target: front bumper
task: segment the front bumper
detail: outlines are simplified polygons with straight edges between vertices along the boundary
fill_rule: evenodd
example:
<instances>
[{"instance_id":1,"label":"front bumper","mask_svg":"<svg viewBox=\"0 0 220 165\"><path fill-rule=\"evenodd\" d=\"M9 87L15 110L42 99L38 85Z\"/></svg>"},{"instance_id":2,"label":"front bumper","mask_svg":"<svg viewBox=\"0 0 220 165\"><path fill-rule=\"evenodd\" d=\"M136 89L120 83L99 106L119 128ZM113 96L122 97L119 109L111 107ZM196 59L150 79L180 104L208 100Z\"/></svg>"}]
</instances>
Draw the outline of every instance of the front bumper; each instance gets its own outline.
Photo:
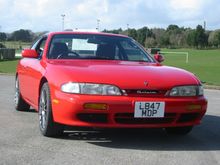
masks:
<instances>
[{"instance_id":1,"label":"front bumper","mask_svg":"<svg viewBox=\"0 0 220 165\"><path fill-rule=\"evenodd\" d=\"M135 97L121 96L97 96L81 95L69 94L58 91L54 91L51 97L52 100L53 118L55 122L63 124L72 126L89 127L112 128L156 128L173 127L190 126L200 124L201 120L205 113L207 108L207 100L203 97L177 98L170 97L158 98ZM160 101L165 102L165 116L162 118L134 118L134 105L136 101ZM86 103L104 103L108 106L107 110L103 110L85 109L83 105Z\"/></svg>"}]
</instances>

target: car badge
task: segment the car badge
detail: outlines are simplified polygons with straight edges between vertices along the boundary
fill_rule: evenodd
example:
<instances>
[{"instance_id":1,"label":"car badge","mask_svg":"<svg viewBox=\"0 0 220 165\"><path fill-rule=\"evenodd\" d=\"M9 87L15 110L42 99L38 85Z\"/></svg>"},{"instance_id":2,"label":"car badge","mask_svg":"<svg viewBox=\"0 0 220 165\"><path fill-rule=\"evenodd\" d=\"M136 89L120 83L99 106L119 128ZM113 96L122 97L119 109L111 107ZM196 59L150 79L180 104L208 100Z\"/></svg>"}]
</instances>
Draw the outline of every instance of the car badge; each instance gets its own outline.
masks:
<instances>
[{"instance_id":1,"label":"car badge","mask_svg":"<svg viewBox=\"0 0 220 165\"><path fill-rule=\"evenodd\" d=\"M144 81L144 85L147 86L148 86L148 82L146 81Z\"/></svg>"}]
</instances>

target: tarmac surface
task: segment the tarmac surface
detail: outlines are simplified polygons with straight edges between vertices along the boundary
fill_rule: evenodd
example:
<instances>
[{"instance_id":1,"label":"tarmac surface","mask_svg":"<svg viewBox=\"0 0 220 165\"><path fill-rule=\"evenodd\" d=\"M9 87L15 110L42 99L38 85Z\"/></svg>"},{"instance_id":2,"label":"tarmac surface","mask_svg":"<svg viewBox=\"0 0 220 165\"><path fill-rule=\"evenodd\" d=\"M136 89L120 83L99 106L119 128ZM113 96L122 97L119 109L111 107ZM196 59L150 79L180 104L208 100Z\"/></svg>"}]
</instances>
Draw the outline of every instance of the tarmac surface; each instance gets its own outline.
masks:
<instances>
[{"instance_id":1,"label":"tarmac surface","mask_svg":"<svg viewBox=\"0 0 220 165\"><path fill-rule=\"evenodd\" d=\"M72 128L66 131L63 137L59 138L48 138L41 135L38 126L38 115L33 109L29 112L19 112L14 109L14 104L13 100L14 94L14 76L0 75L0 161L0 165L20 165L24 164L45 165L51 165L55 164L60 165L68 165L72 164L77 165L115 165L146 165L144 164L154 165L220 165L220 90L205 90L205 94L209 101L208 110L202 121L201 125L194 127L193 131L187 136L170 136L160 129L130 130L88 130L78 130Z\"/></svg>"}]
</instances>

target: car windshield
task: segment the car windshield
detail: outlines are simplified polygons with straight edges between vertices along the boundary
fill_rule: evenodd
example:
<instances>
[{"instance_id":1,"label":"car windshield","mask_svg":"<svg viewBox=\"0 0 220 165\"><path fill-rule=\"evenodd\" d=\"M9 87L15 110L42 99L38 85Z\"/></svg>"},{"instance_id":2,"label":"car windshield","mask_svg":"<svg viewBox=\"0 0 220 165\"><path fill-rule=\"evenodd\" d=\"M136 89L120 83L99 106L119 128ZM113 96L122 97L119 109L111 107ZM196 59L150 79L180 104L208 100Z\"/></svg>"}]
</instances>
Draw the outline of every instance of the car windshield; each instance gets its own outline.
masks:
<instances>
[{"instance_id":1,"label":"car windshield","mask_svg":"<svg viewBox=\"0 0 220 165\"><path fill-rule=\"evenodd\" d=\"M154 62L151 56L150 57L139 44L135 41L133 39L119 36L104 35L98 34L56 34L52 39L47 57L50 59L78 59L111 60L118 60L133 61Z\"/></svg>"}]
</instances>

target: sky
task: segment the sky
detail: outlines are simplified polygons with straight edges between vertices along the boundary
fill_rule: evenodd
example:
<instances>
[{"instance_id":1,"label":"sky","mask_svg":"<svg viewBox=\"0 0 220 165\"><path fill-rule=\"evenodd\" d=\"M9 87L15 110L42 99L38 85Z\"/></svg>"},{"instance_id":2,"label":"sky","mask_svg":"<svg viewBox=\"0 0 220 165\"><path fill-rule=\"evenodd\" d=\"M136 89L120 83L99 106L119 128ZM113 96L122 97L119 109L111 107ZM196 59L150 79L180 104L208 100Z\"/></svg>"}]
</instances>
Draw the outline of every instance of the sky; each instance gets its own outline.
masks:
<instances>
[{"instance_id":1,"label":"sky","mask_svg":"<svg viewBox=\"0 0 220 165\"><path fill-rule=\"evenodd\" d=\"M64 29L96 29L99 21L99 30L109 29L107 30L116 29L139 28L146 26L150 28L167 28L168 25L175 24L181 27L188 27L195 28L198 24L203 25L206 21L206 29L211 30L220 29L220 5L219 0L0 0L0 31L7 32L12 32L21 29L29 29L34 32L49 31L62 31L62 15L65 14L64 21Z\"/></svg>"}]
</instances>

